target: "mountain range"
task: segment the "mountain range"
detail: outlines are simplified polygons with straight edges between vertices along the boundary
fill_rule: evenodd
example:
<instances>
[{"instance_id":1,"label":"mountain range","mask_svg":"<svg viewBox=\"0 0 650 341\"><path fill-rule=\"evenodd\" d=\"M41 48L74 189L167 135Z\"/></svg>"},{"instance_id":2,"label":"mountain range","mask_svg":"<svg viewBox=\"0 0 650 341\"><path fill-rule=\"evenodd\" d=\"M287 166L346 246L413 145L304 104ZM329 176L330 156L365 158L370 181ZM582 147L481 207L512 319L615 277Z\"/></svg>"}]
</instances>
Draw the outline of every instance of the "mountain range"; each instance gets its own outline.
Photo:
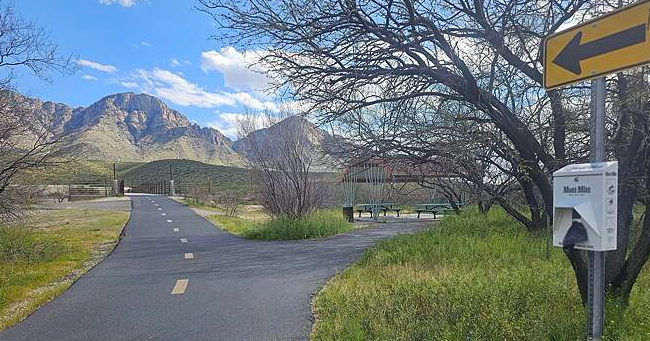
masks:
<instances>
[{"instance_id":1,"label":"mountain range","mask_svg":"<svg viewBox=\"0 0 650 341\"><path fill-rule=\"evenodd\" d=\"M233 141L216 129L199 125L191 122L181 113L168 107L163 101L151 95L131 93L119 93L107 96L87 107L74 108L65 104L26 98L32 109L51 121L55 132L61 136L72 137L83 158L91 160L99 160L120 162L127 161L151 161L163 159L189 159L219 165L244 166L251 152L246 149L247 141L255 141L261 146L269 145L279 134L296 129L298 123L304 123L307 139L313 146L314 151L328 137L327 133L302 117L292 116L270 127L254 131L240 141Z\"/></svg>"}]
</instances>

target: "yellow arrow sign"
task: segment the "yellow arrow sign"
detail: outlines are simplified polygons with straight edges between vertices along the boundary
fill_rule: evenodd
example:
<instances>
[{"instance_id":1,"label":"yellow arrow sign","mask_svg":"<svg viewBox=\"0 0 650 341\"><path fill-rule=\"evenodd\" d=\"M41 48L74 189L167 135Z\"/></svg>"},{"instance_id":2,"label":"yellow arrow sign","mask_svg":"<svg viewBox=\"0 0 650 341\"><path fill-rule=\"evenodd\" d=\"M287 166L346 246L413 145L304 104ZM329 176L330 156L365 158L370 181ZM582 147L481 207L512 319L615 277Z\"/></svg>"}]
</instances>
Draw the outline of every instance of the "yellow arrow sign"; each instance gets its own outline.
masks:
<instances>
[{"instance_id":1,"label":"yellow arrow sign","mask_svg":"<svg viewBox=\"0 0 650 341\"><path fill-rule=\"evenodd\" d=\"M551 35L546 38L544 44L544 87L548 89L558 87L591 78L650 63L650 0L636 3L566 30Z\"/></svg>"}]
</instances>

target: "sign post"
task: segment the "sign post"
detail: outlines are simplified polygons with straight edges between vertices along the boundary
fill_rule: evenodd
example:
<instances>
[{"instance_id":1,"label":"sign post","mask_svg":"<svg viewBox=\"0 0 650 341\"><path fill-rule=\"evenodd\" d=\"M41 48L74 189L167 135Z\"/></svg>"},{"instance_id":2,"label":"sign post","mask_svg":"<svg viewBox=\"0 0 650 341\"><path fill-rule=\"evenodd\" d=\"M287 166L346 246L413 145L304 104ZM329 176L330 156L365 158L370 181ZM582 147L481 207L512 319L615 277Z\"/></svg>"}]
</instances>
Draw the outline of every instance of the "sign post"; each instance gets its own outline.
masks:
<instances>
[{"instance_id":1,"label":"sign post","mask_svg":"<svg viewBox=\"0 0 650 341\"><path fill-rule=\"evenodd\" d=\"M605 100L606 90L605 75L650 63L650 0L645 0L633 4L560 32L548 36L544 42L544 71L543 84L546 89L552 89L592 78L591 89L591 124L590 157L592 163L605 162ZM605 257L604 250L588 250L588 336L590 340L602 340L604 325ZM615 216L609 222L615 225ZM610 198L611 202L615 202L616 198Z\"/></svg>"},{"instance_id":2,"label":"sign post","mask_svg":"<svg viewBox=\"0 0 650 341\"><path fill-rule=\"evenodd\" d=\"M604 327L604 302L605 280L605 251L588 251L588 336L591 340L598 341L602 339ZM591 126L590 149L590 158L592 163L603 162L605 154L605 102L606 86L605 77L599 77L591 81Z\"/></svg>"}]
</instances>

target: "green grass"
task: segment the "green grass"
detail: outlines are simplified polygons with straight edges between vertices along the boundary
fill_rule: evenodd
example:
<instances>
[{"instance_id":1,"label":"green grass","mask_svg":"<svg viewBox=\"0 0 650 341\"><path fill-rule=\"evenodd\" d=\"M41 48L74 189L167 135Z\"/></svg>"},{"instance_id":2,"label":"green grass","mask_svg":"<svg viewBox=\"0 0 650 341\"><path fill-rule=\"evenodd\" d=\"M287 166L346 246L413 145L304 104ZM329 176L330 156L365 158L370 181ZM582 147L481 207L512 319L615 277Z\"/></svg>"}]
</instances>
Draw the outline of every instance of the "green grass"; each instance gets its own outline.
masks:
<instances>
[{"instance_id":1,"label":"green grass","mask_svg":"<svg viewBox=\"0 0 650 341\"><path fill-rule=\"evenodd\" d=\"M39 213L23 226L9 227L0 227L0 330L22 319L39 306L61 293L71 285L72 281L84 272L93 260L111 250L118 240L119 235L128 218L128 212L81 210L62 210Z\"/></svg>"},{"instance_id":2,"label":"green grass","mask_svg":"<svg viewBox=\"0 0 650 341\"><path fill-rule=\"evenodd\" d=\"M445 218L436 228L410 236L402 236L385 241L365 253L361 261L330 281L314 300L314 309L317 319L312 335L313 340L560 340L584 340L586 319L570 265L560 249L554 249L549 260L544 257L545 238L531 235L495 207L486 218L472 209L462 215ZM626 311L609 302L607 309L607 340L650 340L650 270L645 269L632 295L630 306Z\"/></svg>"},{"instance_id":3,"label":"green grass","mask_svg":"<svg viewBox=\"0 0 650 341\"><path fill-rule=\"evenodd\" d=\"M208 217L211 221L224 230L244 238L259 240L294 240L320 238L326 237L341 233L348 232L354 229L353 225L347 222L339 211L331 210L319 210L301 219L293 219L284 217L280 217L271 219L255 219L240 217L228 217L221 215L213 215Z\"/></svg>"},{"instance_id":4,"label":"green grass","mask_svg":"<svg viewBox=\"0 0 650 341\"><path fill-rule=\"evenodd\" d=\"M42 184L50 184L65 185L72 182L98 182L107 181L113 178L113 164L105 161L76 160L71 162L54 165L42 170L36 171L35 173ZM116 163L116 170L118 175L125 169L139 165L139 163L129 162Z\"/></svg>"}]
</instances>

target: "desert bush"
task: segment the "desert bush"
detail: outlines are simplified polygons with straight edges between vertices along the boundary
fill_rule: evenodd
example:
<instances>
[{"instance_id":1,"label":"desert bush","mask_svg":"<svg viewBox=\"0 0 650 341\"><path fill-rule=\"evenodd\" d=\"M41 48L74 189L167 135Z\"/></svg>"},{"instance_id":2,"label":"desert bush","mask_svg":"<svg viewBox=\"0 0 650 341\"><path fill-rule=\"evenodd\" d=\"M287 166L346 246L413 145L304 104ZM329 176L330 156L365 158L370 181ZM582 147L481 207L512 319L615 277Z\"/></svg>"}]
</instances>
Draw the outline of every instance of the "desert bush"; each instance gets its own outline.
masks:
<instances>
[{"instance_id":1,"label":"desert bush","mask_svg":"<svg viewBox=\"0 0 650 341\"><path fill-rule=\"evenodd\" d=\"M213 206L223 212L226 216L231 217L235 217L238 211L243 204L245 199L243 194L237 192L227 191L212 197L211 202Z\"/></svg>"},{"instance_id":2,"label":"desert bush","mask_svg":"<svg viewBox=\"0 0 650 341\"><path fill-rule=\"evenodd\" d=\"M313 212L301 218L293 218L284 216L280 216L263 222L255 221L243 218L231 218L223 216L210 216L209 218L221 228L244 238L260 240L295 240L327 237L337 234L347 232L353 229L353 225L347 222L347 221L338 210L327 210L321 209Z\"/></svg>"}]
</instances>

